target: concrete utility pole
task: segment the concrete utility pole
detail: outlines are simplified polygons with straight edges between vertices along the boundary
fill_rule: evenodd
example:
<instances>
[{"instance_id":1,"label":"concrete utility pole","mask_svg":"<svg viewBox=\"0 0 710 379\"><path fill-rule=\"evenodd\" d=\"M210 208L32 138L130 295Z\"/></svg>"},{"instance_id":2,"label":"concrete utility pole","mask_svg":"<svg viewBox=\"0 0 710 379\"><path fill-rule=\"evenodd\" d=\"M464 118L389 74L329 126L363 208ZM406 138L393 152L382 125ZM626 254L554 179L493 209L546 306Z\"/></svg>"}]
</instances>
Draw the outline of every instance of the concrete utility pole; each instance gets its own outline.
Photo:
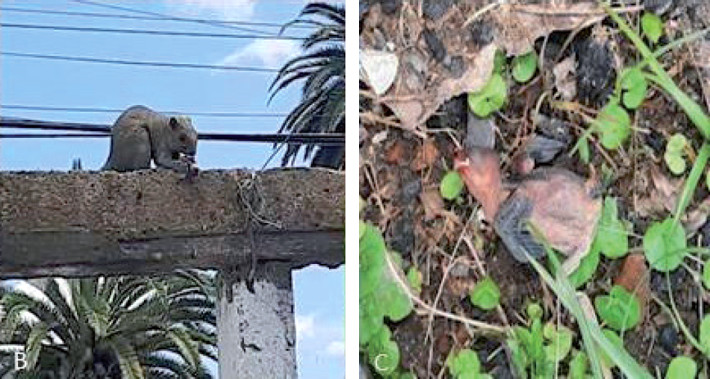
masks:
<instances>
[{"instance_id":1,"label":"concrete utility pole","mask_svg":"<svg viewBox=\"0 0 710 379\"><path fill-rule=\"evenodd\" d=\"M255 175L241 171L203 171L193 183L184 182L173 172L148 170L122 174L110 172L0 172L0 279L49 276L77 277L120 274L151 274L183 268L218 269L224 279L218 302L218 342L221 378L260 377L296 378L295 339L291 270L311 264L335 267L344 263L344 173L327 170L286 169L262 172Z\"/></svg>"}]
</instances>

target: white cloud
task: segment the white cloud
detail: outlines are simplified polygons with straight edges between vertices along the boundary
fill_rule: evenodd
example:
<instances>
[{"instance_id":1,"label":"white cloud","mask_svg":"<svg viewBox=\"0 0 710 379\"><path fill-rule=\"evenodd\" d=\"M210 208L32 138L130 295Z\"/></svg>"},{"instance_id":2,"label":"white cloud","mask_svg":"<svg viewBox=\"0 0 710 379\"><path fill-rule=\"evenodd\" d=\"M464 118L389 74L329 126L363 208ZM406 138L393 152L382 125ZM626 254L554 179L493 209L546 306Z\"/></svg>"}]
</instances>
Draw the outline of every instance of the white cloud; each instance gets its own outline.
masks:
<instances>
[{"instance_id":1,"label":"white cloud","mask_svg":"<svg viewBox=\"0 0 710 379\"><path fill-rule=\"evenodd\" d=\"M180 13L194 16L199 15L221 19L236 20L249 20L254 14L255 5L259 0L165 0L166 3Z\"/></svg>"},{"instance_id":2,"label":"white cloud","mask_svg":"<svg viewBox=\"0 0 710 379\"><path fill-rule=\"evenodd\" d=\"M312 337L316 336L315 335L314 319L315 319L314 315L305 315L307 316L299 315L295 315L295 323L296 333L297 339L302 339Z\"/></svg>"},{"instance_id":3,"label":"white cloud","mask_svg":"<svg viewBox=\"0 0 710 379\"><path fill-rule=\"evenodd\" d=\"M326 353L333 356L344 356L345 350L345 346L343 341L332 341L327 347L326 349Z\"/></svg>"},{"instance_id":4,"label":"white cloud","mask_svg":"<svg viewBox=\"0 0 710 379\"><path fill-rule=\"evenodd\" d=\"M226 65L255 64L262 65L268 68L280 68L288 59L293 57L299 53L300 49L298 42L289 40L256 40L243 47L238 49L221 60L216 64L221 65Z\"/></svg>"}]
</instances>

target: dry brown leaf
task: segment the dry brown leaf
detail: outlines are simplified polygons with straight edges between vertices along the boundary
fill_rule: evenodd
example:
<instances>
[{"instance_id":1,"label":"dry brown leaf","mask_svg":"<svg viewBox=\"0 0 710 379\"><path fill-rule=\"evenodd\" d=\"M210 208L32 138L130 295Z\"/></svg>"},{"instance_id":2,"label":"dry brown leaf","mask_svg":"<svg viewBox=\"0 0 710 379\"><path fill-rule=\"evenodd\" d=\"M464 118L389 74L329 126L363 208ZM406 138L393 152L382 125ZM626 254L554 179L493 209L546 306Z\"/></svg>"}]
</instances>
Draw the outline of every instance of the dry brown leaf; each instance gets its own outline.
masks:
<instances>
[{"instance_id":1,"label":"dry brown leaf","mask_svg":"<svg viewBox=\"0 0 710 379\"><path fill-rule=\"evenodd\" d=\"M653 166L649 169L653 187L649 192L648 196L639 200L637 204L636 210L641 217L646 217L674 211L683 183L683 179L670 179L663 174L657 167Z\"/></svg>"},{"instance_id":2,"label":"dry brown leaf","mask_svg":"<svg viewBox=\"0 0 710 379\"><path fill-rule=\"evenodd\" d=\"M402 141L398 140L386 149L385 154L385 161L390 164L398 165L402 163L405 152L404 144Z\"/></svg>"},{"instance_id":3,"label":"dry brown leaf","mask_svg":"<svg viewBox=\"0 0 710 379\"><path fill-rule=\"evenodd\" d=\"M411 167L414 171L420 171L432 166L439 157L439 152L433 139L427 139L418 149L414 159L412 162Z\"/></svg>"},{"instance_id":4,"label":"dry brown leaf","mask_svg":"<svg viewBox=\"0 0 710 379\"><path fill-rule=\"evenodd\" d=\"M685 229L687 234L690 235L694 233L702 227L707 222L710 215L710 197L707 197L696 207L688 212L684 218L683 223Z\"/></svg>"},{"instance_id":5,"label":"dry brown leaf","mask_svg":"<svg viewBox=\"0 0 710 379\"><path fill-rule=\"evenodd\" d=\"M441 78L423 92L420 88L415 91L402 88L405 86L395 84L389 91L384 103L388 106L400 120L403 129L416 129L425 122L445 102L451 98L461 94L478 91L485 85L491 75L496 48L495 44L489 44L478 52L475 56L466 57L466 69L460 77L456 78L447 76ZM405 75L398 75L397 81L406 81ZM398 86L402 89L397 91Z\"/></svg>"},{"instance_id":6,"label":"dry brown leaf","mask_svg":"<svg viewBox=\"0 0 710 379\"><path fill-rule=\"evenodd\" d=\"M433 220L443 214L444 210L444 202L440 194L438 189L435 188L425 189L425 190L421 192L419 197L425 212L424 219L427 221Z\"/></svg>"},{"instance_id":7,"label":"dry brown leaf","mask_svg":"<svg viewBox=\"0 0 710 379\"><path fill-rule=\"evenodd\" d=\"M582 2L574 4L563 3L559 4L544 1L544 4L504 4L491 13L495 21L499 24L496 44L503 48L509 56L520 55L529 52L533 47L534 41L538 38L549 34L554 31L571 30L587 26L600 21L606 17L605 11L595 2Z\"/></svg>"},{"instance_id":8,"label":"dry brown leaf","mask_svg":"<svg viewBox=\"0 0 710 379\"><path fill-rule=\"evenodd\" d=\"M696 44L695 57L695 66L698 67L700 75L700 81L706 105L710 110L710 41L701 38Z\"/></svg>"},{"instance_id":9,"label":"dry brown leaf","mask_svg":"<svg viewBox=\"0 0 710 379\"><path fill-rule=\"evenodd\" d=\"M555 86L562 97L563 100L570 101L576 97L577 88L576 87L576 82L574 74L575 70L575 61L574 56L569 56L554 66L553 71Z\"/></svg>"},{"instance_id":10,"label":"dry brown leaf","mask_svg":"<svg viewBox=\"0 0 710 379\"><path fill-rule=\"evenodd\" d=\"M615 284L623 287L628 291L637 295L639 299L643 315L643 310L647 304L650 292L649 283L649 275L644 254L629 254L624 260L623 264L620 271L615 279Z\"/></svg>"}]
</instances>

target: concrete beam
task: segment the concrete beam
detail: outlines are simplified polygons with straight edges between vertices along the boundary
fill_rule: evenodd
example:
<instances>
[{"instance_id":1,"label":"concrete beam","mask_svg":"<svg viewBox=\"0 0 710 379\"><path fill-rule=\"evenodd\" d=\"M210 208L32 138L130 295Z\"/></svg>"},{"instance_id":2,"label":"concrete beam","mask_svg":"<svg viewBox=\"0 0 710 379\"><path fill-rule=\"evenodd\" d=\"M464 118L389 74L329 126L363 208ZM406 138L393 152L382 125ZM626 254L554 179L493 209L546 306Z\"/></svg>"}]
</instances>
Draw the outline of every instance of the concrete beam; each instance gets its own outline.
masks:
<instances>
[{"instance_id":1,"label":"concrete beam","mask_svg":"<svg viewBox=\"0 0 710 379\"><path fill-rule=\"evenodd\" d=\"M175 172L148 170L126 173L104 172L0 172L0 278L48 276L54 275L71 277L106 274L167 272L177 268L219 268L249 261L252 240L258 261L279 261L297 267L316 263L332 267L344 263L344 175L340 172L318 169L286 169L261 172L254 175L244 171L204 171L192 182L186 182ZM246 224L251 216L262 221L251 237Z\"/></svg>"}]
</instances>

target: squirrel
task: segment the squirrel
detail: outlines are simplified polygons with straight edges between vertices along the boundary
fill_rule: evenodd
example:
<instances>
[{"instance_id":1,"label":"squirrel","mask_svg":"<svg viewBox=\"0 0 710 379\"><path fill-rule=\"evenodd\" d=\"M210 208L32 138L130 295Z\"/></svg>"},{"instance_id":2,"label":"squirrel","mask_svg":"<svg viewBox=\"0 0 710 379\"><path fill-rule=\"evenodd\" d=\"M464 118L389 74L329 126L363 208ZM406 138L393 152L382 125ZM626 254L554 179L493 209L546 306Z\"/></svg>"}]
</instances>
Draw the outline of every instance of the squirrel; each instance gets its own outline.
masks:
<instances>
[{"instance_id":1,"label":"squirrel","mask_svg":"<svg viewBox=\"0 0 710 379\"><path fill-rule=\"evenodd\" d=\"M115 122L111 129L111 144L109 156L101 170L113 170L121 172L151 168L151 159L155 162L156 166L173 170L184 174L188 177L194 177L198 171L195 162L197 139L197 133L193 126L190 118L186 116L167 116L152 110L144 106L132 106L123 112Z\"/></svg>"}]
</instances>

